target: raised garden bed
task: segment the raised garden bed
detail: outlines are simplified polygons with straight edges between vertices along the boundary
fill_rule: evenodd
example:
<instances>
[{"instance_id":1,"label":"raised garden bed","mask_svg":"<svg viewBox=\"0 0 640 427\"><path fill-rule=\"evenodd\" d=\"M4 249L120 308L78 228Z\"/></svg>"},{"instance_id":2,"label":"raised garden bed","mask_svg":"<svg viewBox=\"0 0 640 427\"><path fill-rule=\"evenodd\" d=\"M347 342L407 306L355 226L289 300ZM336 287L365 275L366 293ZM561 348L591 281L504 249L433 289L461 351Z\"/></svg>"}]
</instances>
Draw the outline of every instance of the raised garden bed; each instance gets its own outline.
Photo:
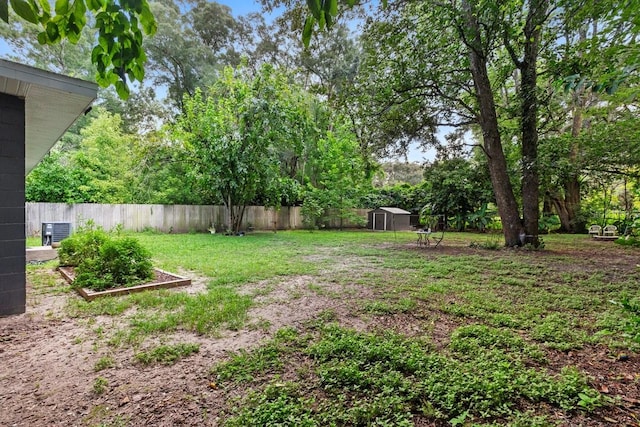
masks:
<instances>
[{"instance_id":1,"label":"raised garden bed","mask_svg":"<svg viewBox=\"0 0 640 427\"><path fill-rule=\"evenodd\" d=\"M191 284L191 279L186 278L158 269L154 269L154 277L153 281L139 285L128 287L123 287L110 289L103 291L95 291L84 288L76 288L77 291L85 300L90 301L96 298L104 296L115 296L122 295L149 290L165 288L171 288L181 286L186 286ZM59 267L58 269L66 281L71 285L75 278L74 267Z\"/></svg>"}]
</instances>

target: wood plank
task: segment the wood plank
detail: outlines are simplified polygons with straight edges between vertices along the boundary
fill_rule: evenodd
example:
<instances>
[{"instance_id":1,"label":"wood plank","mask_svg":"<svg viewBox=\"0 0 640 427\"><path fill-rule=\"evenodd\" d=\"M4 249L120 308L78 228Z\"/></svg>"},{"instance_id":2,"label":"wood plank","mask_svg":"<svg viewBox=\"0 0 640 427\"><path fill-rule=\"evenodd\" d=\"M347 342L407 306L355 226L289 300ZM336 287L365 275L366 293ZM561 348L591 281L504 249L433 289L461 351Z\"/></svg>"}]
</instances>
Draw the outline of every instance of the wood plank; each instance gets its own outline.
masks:
<instances>
[{"instance_id":1,"label":"wood plank","mask_svg":"<svg viewBox=\"0 0 640 427\"><path fill-rule=\"evenodd\" d=\"M94 291L84 288L76 288L76 290L85 300L90 301L100 297L109 296L117 296L126 295L132 293L156 289L165 289L183 286L187 286L191 284L191 280L175 274L158 269L153 269L158 272L174 277L174 280L156 283L150 283L124 288L116 288L103 291ZM59 267L58 269L63 277L69 284L73 284L74 278L70 272L70 270L64 267Z\"/></svg>"}]
</instances>

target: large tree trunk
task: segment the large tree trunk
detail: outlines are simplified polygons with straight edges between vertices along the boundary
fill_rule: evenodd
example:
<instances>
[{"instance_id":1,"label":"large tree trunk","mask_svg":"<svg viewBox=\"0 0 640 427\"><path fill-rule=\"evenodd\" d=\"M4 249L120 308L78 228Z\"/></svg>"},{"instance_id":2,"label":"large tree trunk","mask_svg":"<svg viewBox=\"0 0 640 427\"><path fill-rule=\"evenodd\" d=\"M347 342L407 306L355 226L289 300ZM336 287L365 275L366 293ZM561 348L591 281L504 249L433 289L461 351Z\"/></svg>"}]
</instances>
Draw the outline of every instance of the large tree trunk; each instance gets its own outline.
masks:
<instances>
[{"instance_id":1,"label":"large tree trunk","mask_svg":"<svg viewBox=\"0 0 640 427\"><path fill-rule=\"evenodd\" d=\"M581 208L581 189L578 172L571 174L564 183L565 201L565 207L569 217L566 226L566 231L574 233L583 231L584 227L584 223L580 224L578 219ZM582 130L583 122L583 100L580 92L576 91L574 98L573 118L572 127L572 145L570 153L570 163L575 165L578 160L579 151L578 138Z\"/></svg>"},{"instance_id":2,"label":"large tree trunk","mask_svg":"<svg viewBox=\"0 0 640 427\"><path fill-rule=\"evenodd\" d=\"M559 217L561 224L560 231L571 233L578 233L584 231L585 227L584 222L579 220L579 216L581 209L581 186L578 172L574 171L567 176L561 184L562 188L562 192L558 191L552 195L555 210ZM573 107L572 112L573 118L571 132L572 137L569 158L570 164L575 165L578 163L578 159L580 147L578 141L582 129L583 117L583 103L584 103L582 91L576 91L573 95Z\"/></svg>"},{"instance_id":3,"label":"large tree trunk","mask_svg":"<svg viewBox=\"0 0 640 427\"><path fill-rule=\"evenodd\" d=\"M549 0L530 0L529 5L529 10L524 30L525 40L523 61L518 64L522 74L521 90L522 98L522 169L523 219L526 238L525 243L532 243L536 248L539 244L538 236L539 228L539 176L537 151L538 147L538 106L537 85L537 64L539 49L540 36L542 24L546 18Z\"/></svg>"},{"instance_id":4,"label":"large tree trunk","mask_svg":"<svg viewBox=\"0 0 640 427\"><path fill-rule=\"evenodd\" d=\"M480 114L479 121L483 133L484 150L487 156L491 180L502 225L506 246L517 246L521 244L520 235L523 231L515 198L507 170L507 166L501 142L493 92L487 70L487 58L483 50L479 24L477 19L474 15L474 11L468 1L463 1L464 10L468 33L463 35L466 39L471 69L479 105Z\"/></svg>"},{"instance_id":5,"label":"large tree trunk","mask_svg":"<svg viewBox=\"0 0 640 427\"><path fill-rule=\"evenodd\" d=\"M561 222L561 226L560 230L571 233L584 232L586 223L578 218L581 210L581 188L578 171L574 171L568 175L562 183L563 197L557 197L553 204L557 212ZM583 110L586 103L584 88L574 92L572 98L572 118L571 135L572 137L569 158L570 164L577 165L580 148L578 138L582 132L583 124ZM579 39L580 43L585 43L587 36L586 28L582 28L579 33ZM595 27L594 34L597 34ZM578 54L582 57L582 52Z\"/></svg>"},{"instance_id":6,"label":"large tree trunk","mask_svg":"<svg viewBox=\"0 0 640 427\"><path fill-rule=\"evenodd\" d=\"M565 224L570 224L570 215L567 209L564 197L561 195L550 193L548 193L549 200L550 200L555 211L559 218L561 224L560 231L569 231L565 228Z\"/></svg>"}]
</instances>

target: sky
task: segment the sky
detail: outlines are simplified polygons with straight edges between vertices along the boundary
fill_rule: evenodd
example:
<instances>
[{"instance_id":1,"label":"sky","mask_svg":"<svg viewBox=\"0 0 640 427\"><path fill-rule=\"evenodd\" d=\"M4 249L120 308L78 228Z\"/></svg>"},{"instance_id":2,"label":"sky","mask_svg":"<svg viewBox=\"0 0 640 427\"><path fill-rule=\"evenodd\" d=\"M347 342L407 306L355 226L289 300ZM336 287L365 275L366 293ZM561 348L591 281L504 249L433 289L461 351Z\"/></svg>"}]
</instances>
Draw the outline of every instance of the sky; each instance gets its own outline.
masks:
<instances>
[{"instance_id":1,"label":"sky","mask_svg":"<svg viewBox=\"0 0 640 427\"><path fill-rule=\"evenodd\" d=\"M217 0L218 3L226 5L230 7L235 18L252 12L259 12L261 9L261 5L257 1L251 0Z\"/></svg>"}]
</instances>

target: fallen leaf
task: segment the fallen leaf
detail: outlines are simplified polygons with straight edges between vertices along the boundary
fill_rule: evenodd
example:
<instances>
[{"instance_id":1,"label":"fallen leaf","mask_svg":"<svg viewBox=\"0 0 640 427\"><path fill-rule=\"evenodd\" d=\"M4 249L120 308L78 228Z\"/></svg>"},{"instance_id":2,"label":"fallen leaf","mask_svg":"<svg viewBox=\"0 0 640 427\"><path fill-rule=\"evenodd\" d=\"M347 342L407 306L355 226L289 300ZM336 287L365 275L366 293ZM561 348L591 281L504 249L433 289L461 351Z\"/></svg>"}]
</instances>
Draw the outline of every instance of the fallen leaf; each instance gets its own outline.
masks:
<instances>
[{"instance_id":1,"label":"fallen leaf","mask_svg":"<svg viewBox=\"0 0 640 427\"><path fill-rule=\"evenodd\" d=\"M216 383L214 382L210 382L209 385L210 388L213 389L217 389L218 387Z\"/></svg>"},{"instance_id":2,"label":"fallen leaf","mask_svg":"<svg viewBox=\"0 0 640 427\"><path fill-rule=\"evenodd\" d=\"M605 393L605 394L609 393L609 390L607 385L603 384L600 387L600 391L601 393Z\"/></svg>"}]
</instances>

